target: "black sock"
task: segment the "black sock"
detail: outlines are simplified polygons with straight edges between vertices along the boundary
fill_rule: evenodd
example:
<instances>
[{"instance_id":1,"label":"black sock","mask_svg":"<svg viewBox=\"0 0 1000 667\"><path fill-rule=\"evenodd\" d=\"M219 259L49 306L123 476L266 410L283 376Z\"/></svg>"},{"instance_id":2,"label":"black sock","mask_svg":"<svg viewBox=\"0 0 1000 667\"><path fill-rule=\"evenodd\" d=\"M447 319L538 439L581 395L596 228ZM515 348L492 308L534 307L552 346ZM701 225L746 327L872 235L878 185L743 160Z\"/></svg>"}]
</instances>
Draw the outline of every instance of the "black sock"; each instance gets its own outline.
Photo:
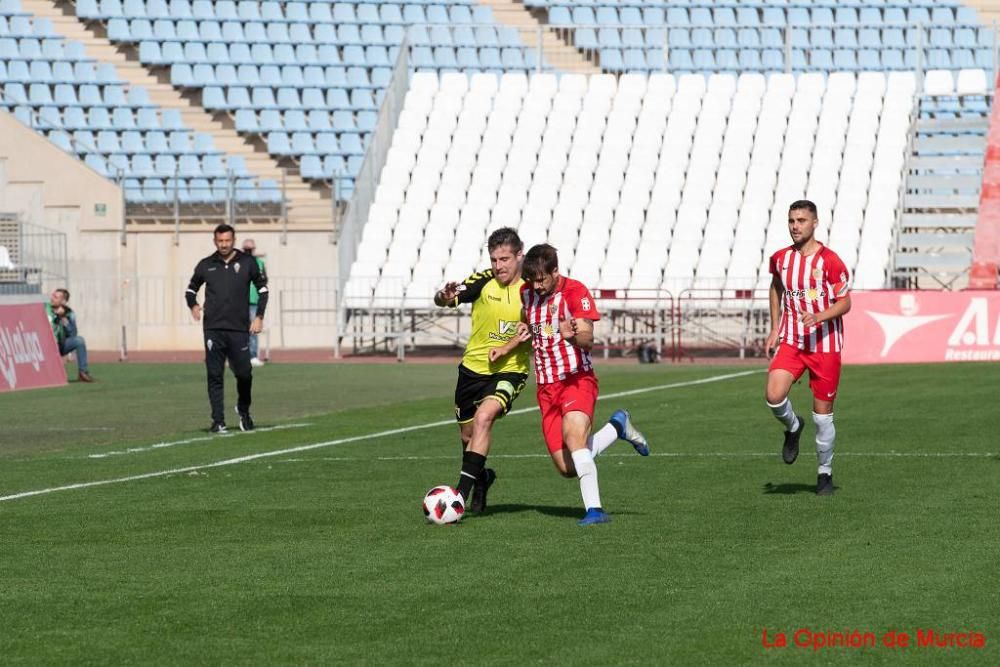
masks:
<instances>
[{"instance_id":1,"label":"black sock","mask_svg":"<svg viewBox=\"0 0 1000 667\"><path fill-rule=\"evenodd\" d=\"M467 500L469 497L475 481L479 478L483 471L486 461L486 457L473 451L464 451L460 477L457 486L457 491Z\"/></svg>"}]
</instances>

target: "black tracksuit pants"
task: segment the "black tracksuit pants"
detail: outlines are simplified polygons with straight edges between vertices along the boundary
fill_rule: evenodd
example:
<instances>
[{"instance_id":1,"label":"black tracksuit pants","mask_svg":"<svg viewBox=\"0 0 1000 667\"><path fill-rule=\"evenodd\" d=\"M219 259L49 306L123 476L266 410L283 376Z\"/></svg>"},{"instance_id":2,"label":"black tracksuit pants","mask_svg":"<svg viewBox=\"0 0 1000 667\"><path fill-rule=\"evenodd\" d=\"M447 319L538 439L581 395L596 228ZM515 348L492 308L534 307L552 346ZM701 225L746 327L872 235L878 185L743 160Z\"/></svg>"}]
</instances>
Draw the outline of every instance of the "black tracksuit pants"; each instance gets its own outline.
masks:
<instances>
[{"instance_id":1,"label":"black tracksuit pants","mask_svg":"<svg viewBox=\"0 0 1000 667\"><path fill-rule=\"evenodd\" d=\"M213 423L225 423L224 398L224 372L227 359L237 382L237 408L239 412L248 412L251 404L252 376L249 347L249 331L242 331L214 329L204 331L206 354L205 361L207 373L207 385Z\"/></svg>"}]
</instances>

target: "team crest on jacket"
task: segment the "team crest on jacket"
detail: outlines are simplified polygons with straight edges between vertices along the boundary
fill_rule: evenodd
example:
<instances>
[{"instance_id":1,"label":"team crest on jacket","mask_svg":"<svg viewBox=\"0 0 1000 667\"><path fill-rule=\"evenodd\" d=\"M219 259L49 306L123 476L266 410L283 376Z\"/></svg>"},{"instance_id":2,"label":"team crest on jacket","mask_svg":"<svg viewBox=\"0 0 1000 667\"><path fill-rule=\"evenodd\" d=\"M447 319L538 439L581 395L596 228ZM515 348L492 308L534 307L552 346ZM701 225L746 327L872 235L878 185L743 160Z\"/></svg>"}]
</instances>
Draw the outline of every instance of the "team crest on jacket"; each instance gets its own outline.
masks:
<instances>
[{"instance_id":1,"label":"team crest on jacket","mask_svg":"<svg viewBox=\"0 0 1000 667\"><path fill-rule=\"evenodd\" d=\"M822 278L823 274L822 270L819 268L815 268L812 272L812 276L814 279L819 280Z\"/></svg>"},{"instance_id":2,"label":"team crest on jacket","mask_svg":"<svg viewBox=\"0 0 1000 667\"><path fill-rule=\"evenodd\" d=\"M554 302L548 305L548 309L551 316L556 314L556 306Z\"/></svg>"},{"instance_id":3,"label":"team crest on jacket","mask_svg":"<svg viewBox=\"0 0 1000 667\"><path fill-rule=\"evenodd\" d=\"M240 269L240 264L241 263L238 262L234 263L234 271L237 273L239 273Z\"/></svg>"}]
</instances>

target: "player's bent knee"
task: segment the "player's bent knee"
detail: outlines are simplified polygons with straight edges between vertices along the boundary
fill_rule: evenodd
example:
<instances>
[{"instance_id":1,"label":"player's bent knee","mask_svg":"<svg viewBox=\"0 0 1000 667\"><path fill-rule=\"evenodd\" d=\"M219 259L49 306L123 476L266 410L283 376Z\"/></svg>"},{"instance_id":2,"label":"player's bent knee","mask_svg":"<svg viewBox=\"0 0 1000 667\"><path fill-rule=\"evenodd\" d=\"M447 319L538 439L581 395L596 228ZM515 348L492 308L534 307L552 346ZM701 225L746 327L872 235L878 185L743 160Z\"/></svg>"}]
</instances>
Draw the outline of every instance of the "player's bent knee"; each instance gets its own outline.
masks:
<instances>
[{"instance_id":1,"label":"player's bent knee","mask_svg":"<svg viewBox=\"0 0 1000 667\"><path fill-rule=\"evenodd\" d=\"M567 478L575 478L577 474L571 458L567 449L562 449L555 452L550 452L552 459L554 465L561 476Z\"/></svg>"}]
</instances>

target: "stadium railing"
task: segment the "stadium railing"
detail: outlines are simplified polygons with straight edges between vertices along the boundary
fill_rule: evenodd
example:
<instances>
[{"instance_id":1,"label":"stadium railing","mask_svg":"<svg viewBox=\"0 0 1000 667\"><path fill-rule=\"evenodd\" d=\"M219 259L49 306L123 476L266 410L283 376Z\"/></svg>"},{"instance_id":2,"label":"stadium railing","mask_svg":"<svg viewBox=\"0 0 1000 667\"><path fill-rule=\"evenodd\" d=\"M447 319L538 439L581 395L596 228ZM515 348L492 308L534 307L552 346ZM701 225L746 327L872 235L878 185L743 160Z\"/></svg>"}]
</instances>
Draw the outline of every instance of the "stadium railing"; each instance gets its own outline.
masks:
<instances>
[{"instance_id":1,"label":"stadium railing","mask_svg":"<svg viewBox=\"0 0 1000 667\"><path fill-rule=\"evenodd\" d=\"M64 285L67 278L67 239L64 233L24 221L21 214L14 213L0 213L0 247L4 248L5 262L0 268L0 294L42 294L46 289Z\"/></svg>"}]
</instances>

